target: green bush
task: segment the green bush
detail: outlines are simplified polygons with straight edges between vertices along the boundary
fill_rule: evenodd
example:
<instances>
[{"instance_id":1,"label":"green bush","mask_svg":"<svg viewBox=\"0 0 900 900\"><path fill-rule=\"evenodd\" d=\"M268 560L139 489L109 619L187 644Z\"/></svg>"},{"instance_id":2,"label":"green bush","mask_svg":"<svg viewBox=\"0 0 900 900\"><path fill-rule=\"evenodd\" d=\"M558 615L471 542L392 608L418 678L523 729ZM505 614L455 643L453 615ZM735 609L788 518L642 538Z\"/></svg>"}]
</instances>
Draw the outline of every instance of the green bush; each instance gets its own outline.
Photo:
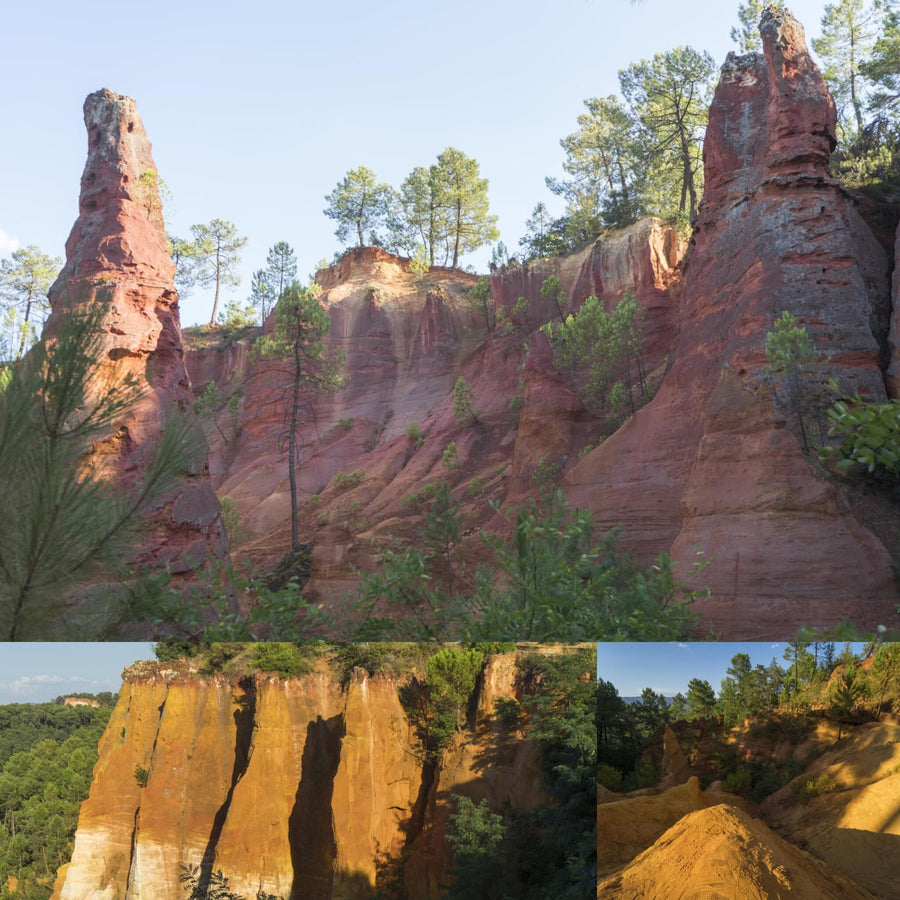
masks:
<instances>
[{"instance_id":1,"label":"green bush","mask_svg":"<svg viewBox=\"0 0 900 900\"><path fill-rule=\"evenodd\" d=\"M338 424L342 429L346 430L350 430L354 423L354 417L344 418L339 419Z\"/></svg>"},{"instance_id":2,"label":"green bush","mask_svg":"<svg viewBox=\"0 0 900 900\"><path fill-rule=\"evenodd\" d=\"M276 673L283 678L294 677L311 671L314 664L308 653L305 655L296 644L281 642L264 642L254 646L254 662L259 671Z\"/></svg>"},{"instance_id":3,"label":"green bush","mask_svg":"<svg viewBox=\"0 0 900 900\"><path fill-rule=\"evenodd\" d=\"M411 493L402 499L403 504L410 506L418 506L434 498L440 490L440 485L435 482L425 484L420 490Z\"/></svg>"},{"instance_id":4,"label":"green bush","mask_svg":"<svg viewBox=\"0 0 900 900\"><path fill-rule=\"evenodd\" d=\"M417 421L412 421L407 425L406 432L406 437L416 444L417 449L421 447L424 443L424 437L422 434L420 426Z\"/></svg>"},{"instance_id":5,"label":"green bush","mask_svg":"<svg viewBox=\"0 0 900 900\"><path fill-rule=\"evenodd\" d=\"M829 435L842 437L840 445L828 448L828 452L839 457L837 467L841 469L849 468L857 463L865 466L870 476L876 479L896 482L900 474L900 400L896 399L881 403L866 403L856 400L839 400L827 413L831 424Z\"/></svg>"},{"instance_id":6,"label":"green bush","mask_svg":"<svg viewBox=\"0 0 900 900\"><path fill-rule=\"evenodd\" d=\"M333 477L332 482L335 487L338 491L344 491L357 486L365 479L365 473L360 470L350 473L346 473L342 471L337 472Z\"/></svg>"},{"instance_id":7,"label":"green bush","mask_svg":"<svg viewBox=\"0 0 900 900\"><path fill-rule=\"evenodd\" d=\"M459 459L455 442L450 442L442 453L442 463L448 471L456 471L459 467Z\"/></svg>"},{"instance_id":8,"label":"green bush","mask_svg":"<svg viewBox=\"0 0 900 900\"><path fill-rule=\"evenodd\" d=\"M600 764L597 769L597 780L600 785L611 791L617 792L621 791L623 783L623 774L613 767L607 764Z\"/></svg>"},{"instance_id":9,"label":"green bush","mask_svg":"<svg viewBox=\"0 0 900 900\"><path fill-rule=\"evenodd\" d=\"M845 785L837 780L833 775L824 773L815 780L808 780L799 787L799 797L801 801L807 802L813 798L822 794L844 790Z\"/></svg>"},{"instance_id":10,"label":"green bush","mask_svg":"<svg viewBox=\"0 0 900 900\"><path fill-rule=\"evenodd\" d=\"M135 778L138 785L142 788L146 787L148 782L149 776L148 770L140 766L136 766L134 772Z\"/></svg>"},{"instance_id":11,"label":"green bush","mask_svg":"<svg viewBox=\"0 0 900 900\"><path fill-rule=\"evenodd\" d=\"M727 774L723 781L724 788L727 792L743 795L747 795L750 791L752 787L752 775L748 768L742 767Z\"/></svg>"}]
</instances>

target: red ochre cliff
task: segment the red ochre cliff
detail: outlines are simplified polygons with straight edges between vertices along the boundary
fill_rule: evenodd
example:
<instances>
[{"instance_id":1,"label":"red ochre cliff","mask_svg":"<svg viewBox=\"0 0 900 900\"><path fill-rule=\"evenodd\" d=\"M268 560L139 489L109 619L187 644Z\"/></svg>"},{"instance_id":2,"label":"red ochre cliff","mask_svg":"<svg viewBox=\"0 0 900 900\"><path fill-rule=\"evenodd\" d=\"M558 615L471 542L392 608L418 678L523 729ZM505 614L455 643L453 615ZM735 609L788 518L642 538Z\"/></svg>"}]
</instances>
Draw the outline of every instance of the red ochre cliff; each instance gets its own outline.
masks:
<instances>
[{"instance_id":1,"label":"red ochre cliff","mask_svg":"<svg viewBox=\"0 0 900 900\"><path fill-rule=\"evenodd\" d=\"M80 900L96 896L183 900L182 867L224 872L236 894L255 897L260 889L276 896L352 900L371 897L376 883L376 864L404 854L406 889L411 900L433 898L451 860L444 837L451 792L486 801L492 809L532 807L548 801L541 787L537 746L515 733L504 737L490 713L497 698L516 696L515 653L490 660L480 690L476 727L458 735L432 773L425 767L398 697L398 680L356 669L345 687L324 662L314 674L288 679L259 674L238 680L192 673L184 664L140 663L126 670L119 701L101 741L89 798L82 806L72 862L58 873L54 900ZM144 788L136 778L137 767L147 771Z\"/></svg>"},{"instance_id":2,"label":"red ochre cliff","mask_svg":"<svg viewBox=\"0 0 900 900\"><path fill-rule=\"evenodd\" d=\"M189 410L193 400L184 361L173 263L169 258L156 172L150 145L133 100L103 89L88 96L83 107L88 137L88 155L81 183L79 213L66 244L66 263L49 293L52 311L42 337L52 342L65 315L93 304L103 309L101 377L119 381L133 379L142 392L140 399L116 424L116 430L93 446L91 465L113 476L128 491L138 484L169 416ZM206 466L206 449L201 439L195 461L177 477L176 485L150 517L141 548L133 562L184 572L214 556L224 556L227 548L218 501L211 487Z\"/></svg>"},{"instance_id":3,"label":"red ochre cliff","mask_svg":"<svg viewBox=\"0 0 900 900\"><path fill-rule=\"evenodd\" d=\"M479 559L478 528L503 529L506 523L488 508L488 499L509 507L536 493L535 473L554 469L571 503L592 512L602 529L622 525L621 545L647 564L665 550L678 562L680 578L711 593L701 604L707 623L725 639L788 638L802 625L835 626L846 616L862 629L895 624L898 594L886 541L896 530L896 510L869 506L802 450L795 416L776 396L765 353L766 337L784 310L798 318L824 358L823 375L835 377L843 393L882 401L898 326L891 327L891 258L859 212L856 201L828 173L835 125L834 105L805 45L802 28L785 10L773 10L761 20L764 53L727 57L711 108L705 148L706 192L688 248L665 224L651 219L605 235L577 254L506 267L491 278L493 308L511 311L519 296L528 298L530 335L519 326L487 331L482 314L466 301L473 277L439 268L419 282L404 261L375 248L355 250L318 276L333 325L330 340L347 352L347 389L320 400L302 431L301 501L310 500L300 528L314 544L309 599L337 604L356 579L351 566L368 570L376 564L372 545L415 538L423 518L415 496L428 484L448 481L467 518L461 553ZM536 327L558 315L539 290L548 275L557 275L575 307L593 292L610 308L628 291L644 307L647 338L644 367L657 391L655 397L593 451L604 429L553 366L548 340ZM228 442L212 432L212 469L217 491L233 500L244 534L240 550L265 569L288 549L288 495L283 453L277 447L283 412L276 393L264 378L251 378ZM210 379L224 386L230 374L256 374L242 345L189 351L188 364L198 394ZM452 413L453 385L461 375L474 387L478 424L459 426ZM336 472L360 472L362 481L347 488L330 482ZM448 469L441 454L454 441L460 466ZM425 439L420 448L405 434L414 421ZM698 548L710 565L691 578Z\"/></svg>"}]
</instances>

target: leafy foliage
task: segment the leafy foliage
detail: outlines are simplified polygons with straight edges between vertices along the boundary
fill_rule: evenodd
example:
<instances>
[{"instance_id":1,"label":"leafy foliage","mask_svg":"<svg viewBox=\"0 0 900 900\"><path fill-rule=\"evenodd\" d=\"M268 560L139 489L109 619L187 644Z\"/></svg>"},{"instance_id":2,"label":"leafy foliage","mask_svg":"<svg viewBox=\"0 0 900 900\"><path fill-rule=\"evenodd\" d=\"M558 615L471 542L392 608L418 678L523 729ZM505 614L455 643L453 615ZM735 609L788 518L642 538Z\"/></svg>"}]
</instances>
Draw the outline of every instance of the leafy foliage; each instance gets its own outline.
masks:
<instances>
[{"instance_id":1,"label":"leafy foliage","mask_svg":"<svg viewBox=\"0 0 900 900\"><path fill-rule=\"evenodd\" d=\"M37 338L39 325L43 323L50 309L48 292L62 265L62 259L48 257L34 244L14 251L8 257L0 261L0 309L4 318L0 324L6 333L0 340L0 361L22 358L25 351Z\"/></svg>"},{"instance_id":2,"label":"leafy foliage","mask_svg":"<svg viewBox=\"0 0 900 900\"><path fill-rule=\"evenodd\" d=\"M47 619L59 613L72 586L92 574L102 562L111 566L127 545L140 516L171 488L178 473L188 470L196 453L195 424L188 419L172 417L155 448L148 450L143 478L133 493L122 490L97 473L84 469L83 454L92 443L115 432L123 415L140 396L133 381L121 378L111 365L100 365L102 309L95 307L84 312L70 311L61 321L56 342L38 344L14 373L0 400L0 501L5 509L16 509L16 528L5 530L0 538L0 632L8 641L47 635Z\"/></svg>"},{"instance_id":3,"label":"leafy foliage","mask_svg":"<svg viewBox=\"0 0 900 900\"><path fill-rule=\"evenodd\" d=\"M827 413L831 424L830 435L842 437L841 443L826 450L838 457L837 468L846 469L858 463L865 467L870 476L878 481L895 484L900 474L900 399L879 403L867 403L860 401L839 400Z\"/></svg>"},{"instance_id":4,"label":"leafy foliage","mask_svg":"<svg viewBox=\"0 0 900 900\"><path fill-rule=\"evenodd\" d=\"M247 238L239 235L235 223L216 218L205 224L197 224L190 226L194 239L188 248L180 248L189 264L190 279L194 283L204 286L215 285L214 301L209 324L214 324L217 319L220 292L222 284L239 285L240 279L235 271L241 260L241 251L247 242Z\"/></svg>"},{"instance_id":5,"label":"leafy foliage","mask_svg":"<svg viewBox=\"0 0 900 900\"><path fill-rule=\"evenodd\" d=\"M816 368L820 357L805 327L799 325L794 317L786 309L775 322L772 331L766 334L766 353L771 374L782 391L781 401L796 415L804 452L809 452L811 446L808 429L810 415L820 408L823 394L821 379L816 376Z\"/></svg>"},{"instance_id":6,"label":"leafy foliage","mask_svg":"<svg viewBox=\"0 0 900 900\"><path fill-rule=\"evenodd\" d=\"M430 510L426 515L426 532L446 535L432 543L433 550L410 547L384 550L378 571L364 576L356 603L366 617L355 633L355 639L380 639L400 635L407 639L461 639L577 640L589 635L596 639L676 639L691 631L697 619L688 612L693 595L675 580L671 564L662 556L654 566L643 568L614 553L615 532L594 544L592 518L581 510L570 511L564 498L559 492L546 498L543 507L535 500L516 512L512 537L481 535L492 556L490 566L476 572L474 591L461 590L468 580L466 570L453 568L452 583L442 571L447 557L438 550L448 535L452 546L456 529L454 508ZM383 603L395 618L380 618L375 615Z\"/></svg>"},{"instance_id":7,"label":"leafy foliage","mask_svg":"<svg viewBox=\"0 0 900 900\"><path fill-rule=\"evenodd\" d=\"M93 767L97 759L97 744L110 716L111 708L74 707L69 708L52 704L15 704L0 707L0 893L6 894L8 879L13 876L19 884L13 896L35 900L45 900L50 896L56 869L70 859L81 802L87 798Z\"/></svg>"},{"instance_id":8,"label":"leafy foliage","mask_svg":"<svg viewBox=\"0 0 900 900\"><path fill-rule=\"evenodd\" d=\"M453 412L454 417L461 426L477 424L480 412L473 409L472 405L475 395L473 389L463 376L459 376L454 387Z\"/></svg>"},{"instance_id":9,"label":"leafy foliage","mask_svg":"<svg viewBox=\"0 0 900 900\"><path fill-rule=\"evenodd\" d=\"M332 193L324 197L328 205L324 211L325 215L339 223L335 233L338 240L344 242L355 232L359 248L365 246L367 238L370 244L379 245L381 241L377 234L377 228L385 226L390 207L393 201L393 189L387 184L377 183L375 174L364 165L348 172Z\"/></svg>"},{"instance_id":10,"label":"leafy foliage","mask_svg":"<svg viewBox=\"0 0 900 900\"><path fill-rule=\"evenodd\" d=\"M589 296L575 314L569 314L560 325L549 327L554 351L554 363L561 371L566 372L579 387L587 405L598 414L605 415L614 428L626 410L632 414L649 398L641 358L644 349L643 324L643 310L636 298L627 293L610 314L595 295Z\"/></svg>"}]
</instances>

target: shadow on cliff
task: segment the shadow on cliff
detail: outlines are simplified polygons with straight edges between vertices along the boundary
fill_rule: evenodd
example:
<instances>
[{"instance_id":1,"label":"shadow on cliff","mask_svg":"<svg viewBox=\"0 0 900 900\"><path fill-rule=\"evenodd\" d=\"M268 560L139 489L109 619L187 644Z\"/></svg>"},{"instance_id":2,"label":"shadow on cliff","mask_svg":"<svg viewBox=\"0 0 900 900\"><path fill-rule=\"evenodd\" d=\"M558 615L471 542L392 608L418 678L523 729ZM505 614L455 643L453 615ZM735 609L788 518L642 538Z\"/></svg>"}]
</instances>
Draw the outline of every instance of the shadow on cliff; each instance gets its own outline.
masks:
<instances>
[{"instance_id":1,"label":"shadow on cliff","mask_svg":"<svg viewBox=\"0 0 900 900\"><path fill-rule=\"evenodd\" d=\"M234 761L229 789L224 801L216 813L204 853L202 859L198 881L198 889L203 897L209 891L217 845L226 820L236 785L247 770L251 754L256 702L256 686L253 678L245 677L238 683L244 694L235 693L234 697L237 707L234 712L235 738Z\"/></svg>"},{"instance_id":2,"label":"shadow on cliff","mask_svg":"<svg viewBox=\"0 0 900 900\"><path fill-rule=\"evenodd\" d=\"M294 806L289 817L288 830L293 872L293 879L290 897L295 899L326 900L331 897L337 852L332 813L332 796L346 727L342 714L328 719L319 718L308 723L301 767L301 775ZM358 894L344 892L345 896L354 897ZM353 875L354 880L365 876ZM370 897L372 888L369 883L368 888Z\"/></svg>"}]
</instances>

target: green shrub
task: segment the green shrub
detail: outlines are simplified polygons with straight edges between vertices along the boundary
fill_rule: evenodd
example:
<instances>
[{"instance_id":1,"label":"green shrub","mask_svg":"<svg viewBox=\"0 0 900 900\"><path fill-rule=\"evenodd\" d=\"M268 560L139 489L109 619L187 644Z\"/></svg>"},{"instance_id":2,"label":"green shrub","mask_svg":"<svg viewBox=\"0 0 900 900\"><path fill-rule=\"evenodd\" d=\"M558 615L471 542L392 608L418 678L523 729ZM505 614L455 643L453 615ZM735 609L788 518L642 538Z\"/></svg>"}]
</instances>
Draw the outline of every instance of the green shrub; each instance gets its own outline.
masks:
<instances>
[{"instance_id":1,"label":"green shrub","mask_svg":"<svg viewBox=\"0 0 900 900\"><path fill-rule=\"evenodd\" d=\"M459 467L459 459L455 442L450 442L442 453L442 465L450 471L456 471Z\"/></svg>"},{"instance_id":2,"label":"green shrub","mask_svg":"<svg viewBox=\"0 0 900 900\"><path fill-rule=\"evenodd\" d=\"M261 642L254 647L254 663L259 671L276 673L283 678L292 677L310 672L313 667L313 660L309 654L305 655L296 644L280 642Z\"/></svg>"},{"instance_id":3,"label":"green shrub","mask_svg":"<svg viewBox=\"0 0 900 900\"><path fill-rule=\"evenodd\" d=\"M342 429L346 430L350 430L354 423L355 419L352 417L348 418L343 418L339 419L338 424Z\"/></svg>"},{"instance_id":4,"label":"green shrub","mask_svg":"<svg viewBox=\"0 0 900 900\"><path fill-rule=\"evenodd\" d=\"M500 697L494 703L494 716L500 721L507 732L513 731L518 725L522 716L522 709L520 704L513 698Z\"/></svg>"},{"instance_id":5,"label":"green shrub","mask_svg":"<svg viewBox=\"0 0 900 900\"><path fill-rule=\"evenodd\" d=\"M208 645L203 654L203 658L200 668L200 672L205 675L209 675L223 671L228 663L244 650L246 644L241 642L215 642Z\"/></svg>"},{"instance_id":6,"label":"green shrub","mask_svg":"<svg viewBox=\"0 0 900 900\"><path fill-rule=\"evenodd\" d=\"M746 795L750 792L752 785L752 778L750 770L744 766L734 771L727 774L723 781L724 789L729 792L742 795Z\"/></svg>"},{"instance_id":7,"label":"green shrub","mask_svg":"<svg viewBox=\"0 0 900 900\"><path fill-rule=\"evenodd\" d=\"M141 788L145 788L148 782L149 774L148 770L140 766L135 766L134 775L137 783Z\"/></svg>"},{"instance_id":8,"label":"green shrub","mask_svg":"<svg viewBox=\"0 0 900 900\"><path fill-rule=\"evenodd\" d=\"M404 498L402 502L406 505L411 506L418 506L434 498L440 489L440 485L435 482L424 484L420 490L412 492Z\"/></svg>"},{"instance_id":9,"label":"green shrub","mask_svg":"<svg viewBox=\"0 0 900 900\"><path fill-rule=\"evenodd\" d=\"M407 426L406 431L406 435L411 441L415 443L418 450L424 443L424 437L422 434L420 426L417 421L412 421Z\"/></svg>"},{"instance_id":10,"label":"green shrub","mask_svg":"<svg viewBox=\"0 0 900 900\"><path fill-rule=\"evenodd\" d=\"M342 471L337 472L333 477L332 482L335 487L338 491L344 491L357 486L365 479L365 473L360 470L350 473L346 473Z\"/></svg>"},{"instance_id":11,"label":"green shrub","mask_svg":"<svg viewBox=\"0 0 900 900\"><path fill-rule=\"evenodd\" d=\"M473 498L479 494L483 488L485 483L484 477L479 475L473 478L466 489L466 494L468 498Z\"/></svg>"},{"instance_id":12,"label":"green shrub","mask_svg":"<svg viewBox=\"0 0 900 900\"><path fill-rule=\"evenodd\" d=\"M844 790L845 786L843 783L837 781L835 777L824 772L817 780L808 780L799 787L799 797L801 801L806 802L819 795Z\"/></svg>"},{"instance_id":13,"label":"green shrub","mask_svg":"<svg viewBox=\"0 0 900 900\"><path fill-rule=\"evenodd\" d=\"M842 437L840 445L828 448L828 452L838 456L837 468L848 468L857 463L864 465L870 475L877 479L896 481L900 475L900 400L896 399L881 403L865 403L858 400L840 400L827 412L831 425L829 435Z\"/></svg>"},{"instance_id":14,"label":"green shrub","mask_svg":"<svg viewBox=\"0 0 900 900\"><path fill-rule=\"evenodd\" d=\"M543 457L532 472L532 479L534 483L540 486L546 486L556 484L561 476L562 472L562 465L557 462L550 463Z\"/></svg>"},{"instance_id":15,"label":"green shrub","mask_svg":"<svg viewBox=\"0 0 900 900\"><path fill-rule=\"evenodd\" d=\"M607 764L599 764L597 771L597 780L600 785L611 791L617 792L621 791L623 783L623 777L622 773L613 767Z\"/></svg>"}]
</instances>

